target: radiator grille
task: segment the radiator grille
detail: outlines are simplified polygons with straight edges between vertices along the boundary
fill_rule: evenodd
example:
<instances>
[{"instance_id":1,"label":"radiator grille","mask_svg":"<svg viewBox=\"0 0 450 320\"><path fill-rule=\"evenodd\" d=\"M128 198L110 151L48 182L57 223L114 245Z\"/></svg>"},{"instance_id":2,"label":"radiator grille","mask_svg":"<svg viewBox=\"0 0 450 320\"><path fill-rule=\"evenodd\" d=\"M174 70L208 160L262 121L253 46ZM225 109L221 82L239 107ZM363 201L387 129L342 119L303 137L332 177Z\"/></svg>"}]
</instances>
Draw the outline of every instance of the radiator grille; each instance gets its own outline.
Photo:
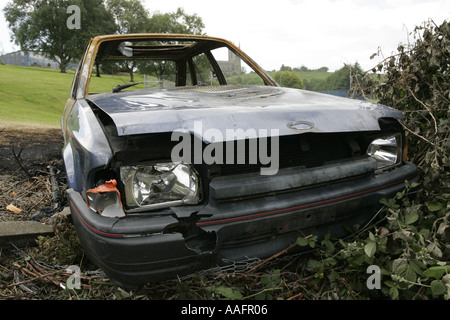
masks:
<instances>
[{"instance_id":1,"label":"radiator grille","mask_svg":"<svg viewBox=\"0 0 450 320\"><path fill-rule=\"evenodd\" d=\"M279 168L284 168L296 166L303 166L306 168L311 168L321 166L328 162L341 160L361 155L361 147L355 137L339 134L305 134L303 135L289 136L279 137ZM237 164L237 159L231 164L228 163L220 165L220 175L231 175L259 171L261 167L267 167L271 164L263 165L260 161L259 155L255 164L249 163L249 147L250 141L246 141L245 147L246 157L246 164ZM269 158L271 150L271 143L269 139L267 146ZM235 154L238 146L235 142ZM227 148L223 147L225 154Z\"/></svg>"}]
</instances>

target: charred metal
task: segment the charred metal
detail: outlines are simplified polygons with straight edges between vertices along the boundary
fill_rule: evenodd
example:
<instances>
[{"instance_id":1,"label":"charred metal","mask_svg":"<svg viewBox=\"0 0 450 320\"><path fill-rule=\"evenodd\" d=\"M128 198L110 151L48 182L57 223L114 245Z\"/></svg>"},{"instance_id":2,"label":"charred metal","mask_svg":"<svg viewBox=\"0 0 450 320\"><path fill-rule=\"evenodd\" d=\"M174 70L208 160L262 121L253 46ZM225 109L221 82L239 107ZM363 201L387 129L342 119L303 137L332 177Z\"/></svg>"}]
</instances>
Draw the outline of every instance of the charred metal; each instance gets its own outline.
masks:
<instances>
[{"instance_id":1,"label":"charred metal","mask_svg":"<svg viewBox=\"0 0 450 320\"><path fill-rule=\"evenodd\" d=\"M300 236L314 234L320 237L328 233L335 237L348 236L350 227L367 225L375 219L382 208L379 199L393 196L404 188L405 182L417 180L417 168L407 160L407 141L398 120L403 115L394 109L365 101L347 99L301 90L282 88L263 70L236 46L225 40L205 36L157 34L104 35L91 39L75 75L71 95L67 102L61 122L65 141L63 155L69 188L67 192L74 223L82 246L93 262L97 263L114 282L125 287L135 287L146 283L175 277L249 258L266 258L287 248ZM131 83L110 88L110 92L97 93L92 73L131 61L142 72L149 72L158 65L158 86L150 88L144 83ZM239 76L259 76L258 84L239 84L216 54L217 49L228 49L228 62L236 64Z\"/></svg>"}]
</instances>

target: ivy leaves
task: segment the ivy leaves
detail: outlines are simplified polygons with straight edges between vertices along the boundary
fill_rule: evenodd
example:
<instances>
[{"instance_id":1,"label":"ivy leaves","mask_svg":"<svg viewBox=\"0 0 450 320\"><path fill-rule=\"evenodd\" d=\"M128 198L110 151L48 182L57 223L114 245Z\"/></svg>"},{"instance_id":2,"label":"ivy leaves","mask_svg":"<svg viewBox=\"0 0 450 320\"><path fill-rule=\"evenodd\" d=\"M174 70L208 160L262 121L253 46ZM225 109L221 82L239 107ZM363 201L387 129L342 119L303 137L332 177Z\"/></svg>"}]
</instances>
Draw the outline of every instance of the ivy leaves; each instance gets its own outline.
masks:
<instances>
[{"instance_id":1,"label":"ivy leaves","mask_svg":"<svg viewBox=\"0 0 450 320\"><path fill-rule=\"evenodd\" d=\"M421 186L416 183L412 185L407 184L405 190L399 193L392 199L383 199L379 201L386 206L382 217L378 223L351 239L344 240L333 239L328 235L321 240L314 236L300 237L297 241L297 245L314 250L307 258L300 263L302 271L306 277L311 274L332 292L339 292L339 298L365 299L377 298L381 296L392 299L399 299L448 298L450 291L450 265L444 259L445 246L442 242L442 237L448 226L447 201L431 201L426 204L417 203L410 200L410 193ZM382 280L380 290L372 290L364 285L369 276L367 270L374 266L379 267Z\"/></svg>"},{"instance_id":2,"label":"ivy leaves","mask_svg":"<svg viewBox=\"0 0 450 320\"><path fill-rule=\"evenodd\" d=\"M364 251L366 255L370 258L374 256L376 252L377 248L377 243L374 235L370 232L369 233L369 238L365 241L367 242L364 247Z\"/></svg>"}]
</instances>

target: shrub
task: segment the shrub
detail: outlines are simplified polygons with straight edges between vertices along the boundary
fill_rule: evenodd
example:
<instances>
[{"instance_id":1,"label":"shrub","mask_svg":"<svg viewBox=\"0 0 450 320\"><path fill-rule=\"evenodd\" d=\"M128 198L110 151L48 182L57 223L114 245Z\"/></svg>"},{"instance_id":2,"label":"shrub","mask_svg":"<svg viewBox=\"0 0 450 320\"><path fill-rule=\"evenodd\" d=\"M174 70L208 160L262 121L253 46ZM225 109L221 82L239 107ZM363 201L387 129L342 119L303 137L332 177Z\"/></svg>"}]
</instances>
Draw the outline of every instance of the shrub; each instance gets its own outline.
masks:
<instances>
[{"instance_id":1,"label":"shrub","mask_svg":"<svg viewBox=\"0 0 450 320\"><path fill-rule=\"evenodd\" d=\"M421 180L416 197L411 201L402 194L395 200L401 200L400 205L392 199L383 199L386 206L385 226L374 230L378 233L369 233L369 238L359 242L359 247L347 254L354 257L363 244L367 258L373 256L380 265L382 274L386 277L384 294L392 298L423 298L428 297L450 298L450 267L449 263L450 233L449 223L450 217L449 203L450 187L449 131L450 79L450 22L444 21L440 26L430 20L416 27L412 33L415 42L410 45L399 45L395 54L383 60L371 70L364 74L364 86L354 86L353 93L365 96L372 95L379 103L391 106L402 111L405 117L400 121L406 131L409 142L409 154L411 161L418 165L421 173ZM349 250L351 243L344 244L344 252ZM378 52L373 57L382 53Z\"/></svg>"}]
</instances>

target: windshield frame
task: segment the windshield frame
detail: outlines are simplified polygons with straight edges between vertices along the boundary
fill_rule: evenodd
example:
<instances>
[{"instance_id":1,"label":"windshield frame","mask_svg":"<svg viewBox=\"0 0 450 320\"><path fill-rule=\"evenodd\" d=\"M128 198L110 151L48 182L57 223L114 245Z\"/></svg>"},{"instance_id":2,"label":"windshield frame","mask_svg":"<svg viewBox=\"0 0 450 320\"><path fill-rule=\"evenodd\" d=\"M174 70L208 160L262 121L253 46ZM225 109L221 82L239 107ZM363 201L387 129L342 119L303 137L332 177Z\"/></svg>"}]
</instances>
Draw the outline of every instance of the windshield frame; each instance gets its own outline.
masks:
<instances>
[{"instance_id":1,"label":"windshield frame","mask_svg":"<svg viewBox=\"0 0 450 320\"><path fill-rule=\"evenodd\" d=\"M96 62L96 58L99 53L100 48L104 45L115 43L121 43L127 41L177 41L184 42L188 41L201 43L203 47L208 49L206 52L215 48L222 47L226 47L244 62L256 73L262 78L264 85L273 86L279 86L273 78L266 72L251 58L231 42L227 40L203 35L171 34L126 34L120 35L108 35L98 36L91 39L87 47L84 55L77 69L72 90L73 96L78 99L83 98L89 94L89 86L93 67ZM220 79L220 72L218 75L219 81L223 84L223 79ZM202 51L201 47L192 49Z\"/></svg>"}]
</instances>

